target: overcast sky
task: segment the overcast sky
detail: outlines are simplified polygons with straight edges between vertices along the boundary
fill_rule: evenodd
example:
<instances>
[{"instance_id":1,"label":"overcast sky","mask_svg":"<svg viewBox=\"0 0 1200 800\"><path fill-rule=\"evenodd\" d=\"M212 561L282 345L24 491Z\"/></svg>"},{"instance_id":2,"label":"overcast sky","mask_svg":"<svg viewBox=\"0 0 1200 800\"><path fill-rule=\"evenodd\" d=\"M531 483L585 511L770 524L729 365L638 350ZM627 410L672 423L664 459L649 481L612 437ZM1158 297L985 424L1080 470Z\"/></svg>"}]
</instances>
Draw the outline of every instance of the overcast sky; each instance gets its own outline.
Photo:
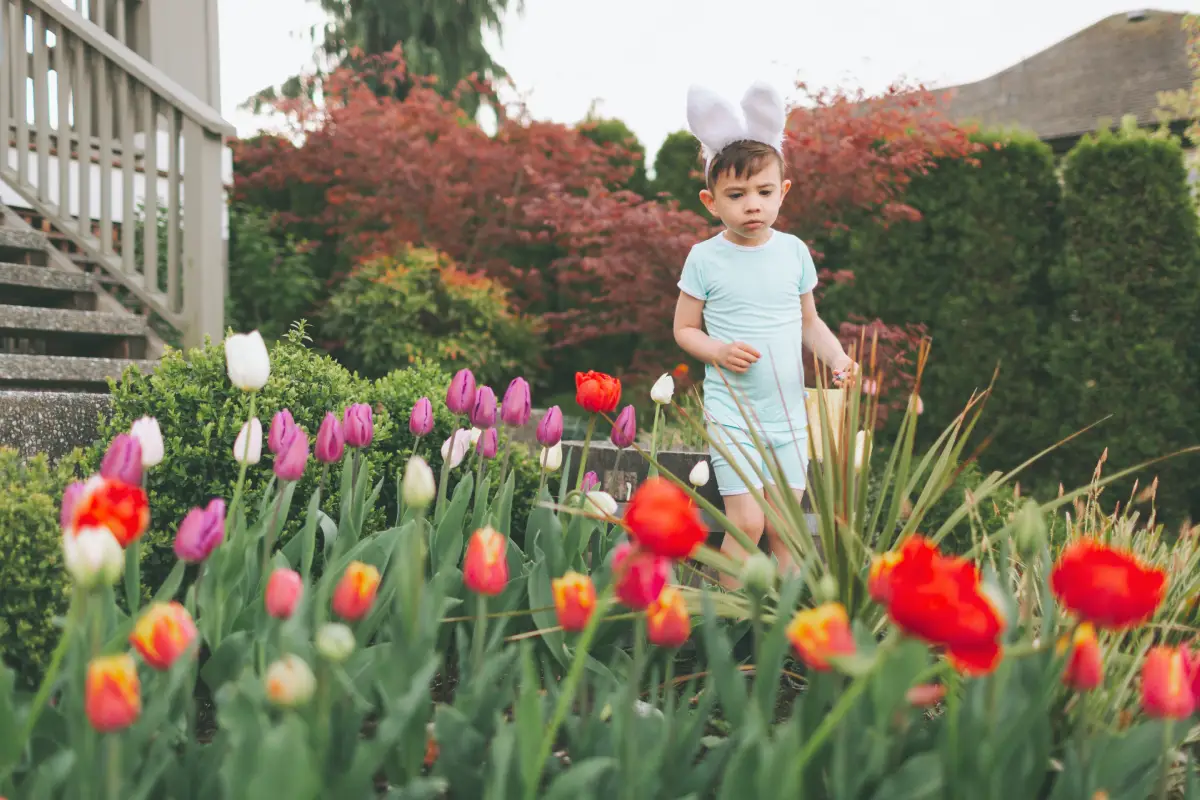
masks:
<instances>
[{"instance_id":1,"label":"overcast sky","mask_svg":"<svg viewBox=\"0 0 1200 800\"><path fill-rule=\"evenodd\" d=\"M569 123L582 119L594 99L603 115L624 119L652 154L667 133L685 127L684 102L687 86L695 81L736 97L755 79L771 80L787 97L798 78L818 86L839 85L876 91L901 78L945 86L980 79L1021 60L1107 16L1139 8L1127 0L765 0L526 0L524 15L510 14L502 44L494 50L537 117ZM220 0L222 112L244 135L262 124L235 106L259 89L279 82L311 63L310 29L324 18L313 0ZM1160 9L1200 13L1200 0L1176 0Z\"/></svg>"}]
</instances>

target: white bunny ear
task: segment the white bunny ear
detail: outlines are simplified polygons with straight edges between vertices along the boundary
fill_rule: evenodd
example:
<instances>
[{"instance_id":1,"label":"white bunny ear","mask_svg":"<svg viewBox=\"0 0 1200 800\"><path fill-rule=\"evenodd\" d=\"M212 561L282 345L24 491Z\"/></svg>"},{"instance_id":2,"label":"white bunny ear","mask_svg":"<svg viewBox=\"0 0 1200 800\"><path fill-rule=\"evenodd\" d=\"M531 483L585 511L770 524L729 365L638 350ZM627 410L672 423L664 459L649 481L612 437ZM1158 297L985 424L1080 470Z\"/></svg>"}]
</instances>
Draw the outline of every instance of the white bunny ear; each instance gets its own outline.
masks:
<instances>
[{"instance_id":1,"label":"white bunny ear","mask_svg":"<svg viewBox=\"0 0 1200 800\"><path fill-rule=\"evenodd\" d=\"M773 87L763 82L756 82L747 91L743 97L741 105L746 121L746 138L772 146L777 150L782 151L783 135L786 122L786 115L783 99Z\"/></svg>"},{"instance_id":2,"label":"white bunny ear","mask_svg":"<svg viewBox=\"0 0 1200 800\"><path fill-rule=\"evenodd\" d=\"M689 128L701 143L706 162L731 143L747 138L747 132L737 108L727 100L709 89L692 85L688 90L687 103L687 117Z\"/></svg>"}]
</instances>

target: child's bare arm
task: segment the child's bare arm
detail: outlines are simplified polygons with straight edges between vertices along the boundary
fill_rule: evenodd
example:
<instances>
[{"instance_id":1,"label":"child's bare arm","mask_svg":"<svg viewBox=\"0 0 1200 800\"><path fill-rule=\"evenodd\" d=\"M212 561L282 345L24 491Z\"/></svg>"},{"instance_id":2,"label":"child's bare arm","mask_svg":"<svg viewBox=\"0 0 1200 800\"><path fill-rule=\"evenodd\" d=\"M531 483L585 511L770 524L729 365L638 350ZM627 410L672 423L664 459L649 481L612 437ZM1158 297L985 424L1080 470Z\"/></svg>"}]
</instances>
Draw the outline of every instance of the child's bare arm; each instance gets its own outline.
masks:
<instances>
[{"instance_id":1,"label":"child's bare arm","mask_svg":"<svg viewBox=\"0 0 1200 800\"><path fill-rule=\"evenodd\" d=\"M820 360L837 373L851 372L855 366L854 362L845 352L840 342L818 314L813 294L809 292L802 296L803 331L802 335L804 344Z\"/></svg>"},{"instance_id":2,"label":"child's bare arm","mask_svg":"<svg viewBox=\"0 0 1200 800\"><path fill-rule=\"evenodd\" d=\"M760 358L760 353L752 347L742 342L722 343L707 335L702 329L704 301L681 291L678 299L674 319L674 336L677 343L688 354L705 363L714 363L733 372L742 373Z\"/></svg>"}]
</instances>

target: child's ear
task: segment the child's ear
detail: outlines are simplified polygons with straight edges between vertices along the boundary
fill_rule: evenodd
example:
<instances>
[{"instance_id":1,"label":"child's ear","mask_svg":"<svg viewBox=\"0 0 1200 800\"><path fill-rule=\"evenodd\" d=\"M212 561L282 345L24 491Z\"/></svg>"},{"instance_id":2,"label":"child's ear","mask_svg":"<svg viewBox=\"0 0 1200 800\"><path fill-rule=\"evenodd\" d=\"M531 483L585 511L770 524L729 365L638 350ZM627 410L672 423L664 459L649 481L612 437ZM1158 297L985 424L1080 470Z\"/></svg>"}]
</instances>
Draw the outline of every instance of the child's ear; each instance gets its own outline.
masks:
<instances>
[{"instance_id":1,"label":"child's ear","mask_svg":"<svg viewBox=\"0 0 1200 800\"><path fill-rule=\"evenodd\" d=\"M781 201L785 198L791 187L793 183L788 179L784 179L781 185Z\"/></svg>"},{"instance_id":2,"label":"child's ear","mask_svg":"<svg viewBox=\"0 0 1200 800\"><path fill-rule=\"evenodd\" d=\"M708 211L716 217L715 202L715 198L711 191L706 188L699 191L699 198Z\"/></svg>"}]
</instances>

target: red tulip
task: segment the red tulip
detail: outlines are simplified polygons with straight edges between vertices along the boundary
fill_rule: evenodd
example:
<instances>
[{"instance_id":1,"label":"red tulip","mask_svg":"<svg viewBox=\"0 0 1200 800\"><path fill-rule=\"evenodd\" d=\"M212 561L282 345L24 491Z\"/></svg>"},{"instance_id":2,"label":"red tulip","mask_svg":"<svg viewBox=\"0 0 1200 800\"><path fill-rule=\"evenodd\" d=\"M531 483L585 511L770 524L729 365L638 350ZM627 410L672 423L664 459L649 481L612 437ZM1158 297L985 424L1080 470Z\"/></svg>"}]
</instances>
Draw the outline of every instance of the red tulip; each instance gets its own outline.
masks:
<instances>
[{"instance_id":1,"label":"red tulip","mask_svg":"<svg viewBox=\"0 0 1200 800\"><path fill-rule=\"evenodd\" d=\"M1132 553L1114 548L1093 539L1081 539L1064 548L1051 574L1051 589L1067 608L1101 628L1120 629L1132 627L1148 620L1162 602L1166 592L1167 578L1165 570L1146 565Z\"/></svg>"},{"instance_id":2,"label":"red tulip","mask_svg":"<svg viewBox=\"0 0 1200 800\"><path fill-rule=\"evenodd\" d=\"M335 588L332 603L333 610L340 617L349 621L359 620L369 612L374 602L380 582L380 573L376 567L358 561L354 561L349 564Z\"/></svg>"},{"instance_id":3,"label":"red tulip","mask_svg":"<svg viewBox=\"0 0 1200 800\"><path fill-rule=\"evenodd\" d=\"M707 534L694 504L683 490L666 479L656 476L648 479L638 487L625 510L624 521L632 539L642 548L661 556L678 560L686 558L706 539Z\"/></svg>"},{"instance_id":4,"label":"red tulip","mask_svg":"<svg viewBox=\"0 0 1200 800\"><path fill-rule=\"evenodd\" d=\"M657 599L666 585L670 575L671 563L669 559L635 548L630 542L623 542L614 549L612 559L612 577L616 581L615 594L618 600L631 609L638 610L646 609Z\"/></svg>"},{"instance_id":5,"label":"red tulip","mask_svg":"<svg viewBox=\"0 0 1200 800\"><path fill-rule=\"evenodd\" d=\"M509 576L507 556L507 538L490 527L476 530L469 541L464 559L463 573L465 586L475 593L494 596L500 594L507 584Z\"/></svg>"},{"instance_id":6,"label":"red tulip","mask_svg":"<svg viewBox=\"0 0 1200 800\"><path fill-rule=\"evenodd\" d=\"M1147 653L1142 672L1142 705L1145 712L1152 717L1178 720L1187 719L1195 709L1196 701L1192 690L1183 648L1155 646Z\"/></svg>"},{"instance_id":7,"label":"red tulip","mask_svg":"<svg viewBox=\"0 0 1200 800\"><path fill-rule=\"evenodd\" d=\"M591 371L576 374L576 399L581 408L591 413L610 413L615 410L619 402L621 393L621 384L619 380L604 373Z\"/></svg>"},{"instance_id":8,"label":"red tulip","mask_svg":"<svg viewBox=\"0 0 1200 800\"><path fill-rule=\"evenodd\" d=\"M270 616L279 619L289 619L294 612L303 591L303 581L299 573L293 570L285 568L276 568L269 577L265 593L265 604L267 612Z\"/></svg>"},{"instance_id":9,"label":"red tulip","mask_svg":"<svg viewBox=\"0 0 1200 800\"><path fill-rule=\"evenodd\" d=\"M806 665L818 671L828 671L830 667L829 658L852 655L856 649L846 609L839 603L831 602L813 608L799 611L787 628L787 636L797 654Z\"/></svg>"},{"instance_id":10,"label":"red tulip","mask_svg":"<svg viewBox=\"0 0 1200 800\"><path fill-rule=\"evenodd\" d=\"M647 609L647 637L651 643L663 648L678 648L686 642L690 634L690 618L682 594L676 587L667 585L663 588L656 599Z\"/></svg>"},{"instance_id":11,"label":"red tulip","mask_svg":"<svg viewBox=\"0 0 1200 800\"><path fill-rule=\"evenodd\" d=\"M562 577L551 580L552 589L558 621L564 630L574 632L581 631L586 625L596 605L596 592L594 584L589 576L570 571Z\"/></svg>"}]
</instances>

